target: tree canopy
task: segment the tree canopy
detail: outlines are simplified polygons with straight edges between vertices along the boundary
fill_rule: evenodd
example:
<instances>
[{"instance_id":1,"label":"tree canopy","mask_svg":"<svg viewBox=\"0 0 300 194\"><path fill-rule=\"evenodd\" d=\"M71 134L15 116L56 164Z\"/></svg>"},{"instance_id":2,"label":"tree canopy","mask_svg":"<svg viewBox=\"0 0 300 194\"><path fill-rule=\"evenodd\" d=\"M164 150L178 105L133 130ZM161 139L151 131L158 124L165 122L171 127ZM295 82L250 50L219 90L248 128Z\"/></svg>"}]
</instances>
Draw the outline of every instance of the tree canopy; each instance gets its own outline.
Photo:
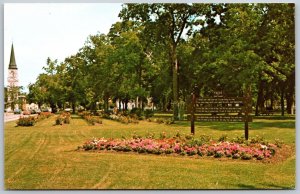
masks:
<instances>
[{"instance_id":1,"label":"tree canopy","mask_svg":"<svg viewBox=\"0 0 300 194\"><path fill-rule=\"evenodd\" d=\"M205 96L210 95L212 91L221 88L225 94L238 96L243 94L246 85L250 85L252 89L253 104L256 108L256 114L262 109L280 104L283 115L285 106L287 113L291 113L295 99L295 8L294 4L196 4L173 4L157 3L155 4L124 4L119 15L121 21L112 25L108 34L102 34L90 35L86 42L80 50L60 63L56 60L47 59L47 64L44 68L45 73L40 74L35 83L30 84L28 99L39 104L47 103L54 108L61 108L67 105L72 106L74 111L79 105L92 110L102 108L108 111L110 103L118 100L126 105L130 101L134 101L137 107L143 108L147 98L151 97L153 102L158 109L165 110L172 109L176 120L178 116L178 105L179 101L187 102L196 84L199 89L199 95Z\"/></svg>"}]
</instances>

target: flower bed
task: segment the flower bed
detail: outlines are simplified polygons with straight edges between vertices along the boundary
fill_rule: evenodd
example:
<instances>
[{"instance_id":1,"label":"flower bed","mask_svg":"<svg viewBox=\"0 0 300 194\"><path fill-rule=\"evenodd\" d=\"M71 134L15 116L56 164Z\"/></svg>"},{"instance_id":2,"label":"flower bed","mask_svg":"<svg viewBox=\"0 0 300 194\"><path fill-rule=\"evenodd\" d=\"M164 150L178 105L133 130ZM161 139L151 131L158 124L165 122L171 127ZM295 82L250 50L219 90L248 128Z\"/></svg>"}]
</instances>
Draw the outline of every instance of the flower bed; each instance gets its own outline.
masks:
<instances>
[{"instance_id":1,"label":"flower bed","mask_svg":"<svg viewBox=\"0 0 300 194\"><path fill-rule=\"evenodd\" d=\"M174 124L174 120L173 119L169 119L157 118L148 118L147 121L150 122L154 122L160 124L162 124L163 123L167 125Z\"/></svg>"},{"instance_id":2,"label":"flower bed","mask_svg":"<svg viewBox=\"0 0 300 194\"><path fill-rule=\"evenodd\" d=\"M66 124L70 124L71 120L71 114L68 112L62 112L61 114L56 117L55 124L58 125Z\"/></svg>"},{"instance_id":3,"label":"flower bed","mask_svg":"<svg viewBox=\"0 0 300 194\"><path fill-rule=\"evenodd\" d=\"M17 125L20 126L35 126L33 125L37 122L37 118L33 116L28 116L30 117L20 117L17 122Z\"/></svg>"},{"instance_id":4,"label":"flower bed","mask_svg":"<svg viewBox=\"0 0 300 194\"><path fill-rule=\"evenodd\" d=\"M25 117L20 117L17 121L17 125L20 126L34 126L35 124L36 123L47 118L51 117L52 115L52 113L48 112L41 112L37 117L33 116Z\"/></svg>"},{"instance_id":5,"label":"flower bed","mask_svg":"<svg viewBox=\"0 0 300 194\"><path fill-rule=\"evenodd\" d=\"M93 125L98 124L102 124L102 119L98 116L94 116L90 113L86 111L84 111L79 114L79 115L89 123Z\"/></svg>"},{"instance_id":6,"label":"flower bed","mask_svg":"<svg viewBox=\"0 0 300 194\"><path fill-rule=\"evenodd\" d=\"M135 118L134 116L118 114L117 115L115 114L110 114L108 118L112 120L118 121L125 124L132 123L137 124L139 123L138 118Z\"/></svg>"},{"instance_id":7,"label":"flower bed","mask_svg":"<svg viewBox=\"0 0 300 194\"><path fill-rule=\"evenodd\" d=\"M260 143L253 143L249 142L240 144L240 143L224 141L225 142L217 142L211 141L204 143L200 140L192 139L188 141L184 140L183 141L177 138L156 139L146 138L134 138L125 140L115 139L96 138L86 142L78 148L86 151L91 150L110 150L128 152L146 153L153 154L170 154L179 155L194 156L203 157L205 156L217 158L227 157L227 158L248 160L253 159L261 160L263 159L272 157L275 153L277 146L274 144L269 144L265 145Z\"/></svg>"}]
</instances>

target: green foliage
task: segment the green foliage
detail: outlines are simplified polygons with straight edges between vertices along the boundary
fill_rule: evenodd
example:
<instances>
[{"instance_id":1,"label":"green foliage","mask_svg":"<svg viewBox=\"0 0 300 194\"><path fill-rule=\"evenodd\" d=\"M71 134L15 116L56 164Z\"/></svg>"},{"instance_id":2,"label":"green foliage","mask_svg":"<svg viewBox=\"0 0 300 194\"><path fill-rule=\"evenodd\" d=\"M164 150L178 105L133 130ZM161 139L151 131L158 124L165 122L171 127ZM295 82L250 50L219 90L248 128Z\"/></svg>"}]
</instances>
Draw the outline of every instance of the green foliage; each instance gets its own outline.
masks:
<instances>
[{"instance_id":1,"label":"green foliage","mask_svg":"<svg viewBox=\"0 0 300 194\"><path fill-rule=\"evenodd\" d=\"M68 112L62 112L61 114L56 117L55 122L56 125L70 124L71 120L71 114Z\"/></svg>"},{"instance_id":2,"label":"green foliage","mask_svg":"<svg viewBox=\"0 0 300 194\"><path fill-rule=\"evenodd\" d=\"M36 118L32 116L28 116L30 117L20 117L17 122L17 125L20 126L34 126L34 125L36 122Z\"/></svg>"},{"instance_id":3,"label":"green foliage","mask_svg":"<svg viewBox=\"0 0 300 194\"><path fill-rule=\"evenodd\" d=\"M227 134L225 134L221 135L221 137L217 140L220 142L224 142L228 140L228 138Z\"/></svg>"},{"instance_id":4,"label":"green foliage","mask_svg":"<svg viewBox=\"0 0 300 194\"><path fill-rule=\"evenodd\" d=\"M266 100L278 103L280 96L285 103L290 114L295 98L295 22L294 18L295 8L294 4L193 4L172 4L158 3L154 4L124 4L119 14L121 20L113 24L108 34L100 34L90 35L86 42L80 50L60 63L56 60L47 59L47 65L43 68L45 72L39 75L35 83L29 85L28 101L40 104L49 104L53 109L62 108L64 104L71 103L74 113L76 106L80 105L87 109L94 111L98 109L108 110L116 100L125 104L130 101L136 101L140 110L150 96L156 108L165 111L173 111L173 120L184 119L185 107L195 85L199 86L198 96L208 96L219 86L226 95L241 96L245 93L246 86L251 86L253 103L263 107ZM144 116L148 118L152 116L150 112L135 110L138 118Z\"/></svg>"},{"instance_id":5,"label":"green foliage","mask_svg":"<svg viewBox=\"0 0 300 194\"><path fill-rule=\"evenodd\" d=\"M154 111L150 110L151 109L147 109L143 112L146 119L147 119L154 116Z\"/></svg>"}]
</instances>

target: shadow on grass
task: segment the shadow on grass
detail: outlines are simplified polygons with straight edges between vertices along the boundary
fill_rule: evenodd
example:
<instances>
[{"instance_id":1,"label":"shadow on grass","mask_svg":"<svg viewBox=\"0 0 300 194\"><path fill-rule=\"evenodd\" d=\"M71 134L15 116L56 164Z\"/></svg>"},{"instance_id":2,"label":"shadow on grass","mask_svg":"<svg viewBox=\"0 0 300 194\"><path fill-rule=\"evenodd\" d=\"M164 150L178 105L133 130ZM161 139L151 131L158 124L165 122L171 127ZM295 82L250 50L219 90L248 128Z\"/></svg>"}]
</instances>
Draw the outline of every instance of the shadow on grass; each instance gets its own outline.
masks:
<instances>
[{"instance_id":1,"label":"shadow on grass","mask_svg":"<svg viewBox=\"0 0 300 194\"><path fill-rule=\"evenodd\" d=\"M252 189L256 190L259 189L274 190L281 189L279 190L284 189L294 189L290 187L289 187L274 185L275 184L271 184L263 185L267 188L258 188L252 185L240 184L238 184L238 188L239 187L242 189Z\"/></svg>"},{"instance_id":2,"label":"shadow on grass","mask_svg":"<svg viewBox=\"0 0 300 194\"><path fill-rule=\"evenodd\" d=\"M259 119L274 120L290 120L295 119L295 116L294 115L288 116L280 116L276 115L278 116L253 116L253 119L258 119L259 121Z\"/></svg>"},{"instance_id":3,"label":"shadow on grass","mask_svg":"<svg viewBox=\"0 0 300 194\"><path fill-rule=\"evenodd\" d=\"M236 130L240 129L244 129L244 123L240 122L195 122L195 126L201 127L205 127L210 128L215 130L224 131ZM274 121L275 122L253 122L249 123L249 126L251 130L255 130L268 129L272 130L272 128L281 128L294 129L295 127L295 121L278 122ZM189 127L190 126L190 122L188 121L176 121L174 125L185 127Z\"/></svg>"},{"instance_id":4,"label":"shadow on grass","mask_svg":"<svg viewBox=\"0 0 300 194\"><path fill-rule=\"evenodd\" d=\"M266 185L269 187L273 187L275 189L281 189L279 190L283 189L288 190L295 189L295 187L292 187L280 186L272 184Z\"/></svg>"},{"instance_id":5,"label":"shadow on grass","mask_svg":"<svg viewBox=\"0 0 300 194\"><path fill-rule=\"evenodd\" d=\"M82 117L78 115L71 115L71 119L82 119Z\"/></svg>"},{"instance_id":6,"label":"shadow on grass","mask_svg":"<svg viewBox=\"0 0 300 194\"><path fill-rule=\"evenodd\" d=\"M238 188L239 187L242 189L258 189L256 187L252 185L238 184Z\"/></svg>"}]
</instances>

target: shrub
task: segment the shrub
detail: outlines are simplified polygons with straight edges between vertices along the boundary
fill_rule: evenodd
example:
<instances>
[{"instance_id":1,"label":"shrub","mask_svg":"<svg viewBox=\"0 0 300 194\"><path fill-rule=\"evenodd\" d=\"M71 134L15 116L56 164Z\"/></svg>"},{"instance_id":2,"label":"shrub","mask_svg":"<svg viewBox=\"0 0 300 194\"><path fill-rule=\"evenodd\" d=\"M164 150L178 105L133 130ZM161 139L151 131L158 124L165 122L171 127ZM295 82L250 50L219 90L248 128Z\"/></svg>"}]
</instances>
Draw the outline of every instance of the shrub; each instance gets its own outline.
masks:
<instances>
[{"instance_id":1,"label":"shrub","mask_svg":"<svg viewBox=\"0 0 300 194\"><path fill-rule=\"evenodd\" d=\"M154 116L154 111L151 110L151 109L147 109L144 111L144 115L146 119L147 119Z\"/></svg>"},{"instance_id":2,"label":"shrub","mask_svg":"<svg viewBox=\"0 0 300 194\"><path fill-rule=\"evenodd\" d=\"M282 140L276 139L275 140L275 145L280 148L281 148L284 143Z\"/></svg>"},{"instance_id":3,"label":"shrub","mask_svg":"<svg viewBox=\"0 0 300 194\"><path fill-rule=\"evenodd\" d=\"M143 111L142 109L138 108L133 108L132 110L131 108L130 115L136 115L138 118L142 117Z\"/></svg>"},{"instance_id":4,"label":"shrub","mask_svg":"<svg viewBox=\"0 0 300 194\"><path fill-rule=\"evenodd\" d=\"M214 156L216 158L220 158L225 155L224 154L222 151L217 151Z\"/></svg>"},{"instance_id":5,"label":"shrub","mask_svg":"<svg viewBox=\"0 0 300 194\"><path fill-rule=\"evenodd\" d=\"M17 122L17 125L20 126L33 126L36 122L36 118L32 116L28 116L30 117L20 117Z\"/></svg>"},{"instance_id":6,"label":"shrub","mask_svg":"<svg viewBox=\"0 0 300 194\"><path fill-rule=\"evenodd\" d=\"M164 123L164 120L160 118L156 118L158 119L154 119L153 121L160 124L160 123Z\"/></svg>"},{"instance_id":7,"label":"shrub","mask_svg":"<svg viewBox=\"0 0 300 194\"><path fill-rule=\"evenodd\" d=\"M70 124L70 120L71 120L70 116L69 116L65 118L64 121L65 124Z\"/></svg>"},{"instance_id":8,"label":"shrub","mask_svg":"<svg viewBox=\"0 0 300 194\"><path fill-rule=\"evenodd\" d=\"M217 140L220 142L224 142L228 140L228 138L227 134L225 134L221 135L221 137Z\"/></svg>"},{"instance_id":9,"label":"shrub","mask_svg":"<svg viewBox=\"0 0 300 194\"><path fill-rule=\"evenodd\" d=\"M48 117L52 116L52 113L50 112L42 112L38 115L41 117L50 118Z\"/></svg>"},{"instance_id":10,"label":"shrub","mask_svg":"<svg viewBox=\"0 0 300 194\"><path fill-rule=\"evenodd\" d=\"M257 135L255 137L251 138L250 139L250 143L255 144L255 143L259 143L265 145L267 145L269 143L264 139L265 138Z\"/></svg>"},{"instance_id":11,"label":"shrub","mask_svg":"<svg viewBox=\"0 0 300 194\"><path fill-rule=\"evenodd\" d=\"M246 142L247 140L243 137L237 137L232 140L232 141L236 143L242 144Z\"/></svg>"},{"instance_id":12,"label":"shrub","mask_svg":"<svg viewBox=\"0 0 300 194\"><path fill-rule=\"evenodd\" d=\"M61 114L56 117L55 124L58 125L66 124L70 124L71 116L72 115L68 112L62 112Z\"/></svg>"},{"instance_id":13,"label":"shrub","mask_svg":"<svg viewBox=\"0 0 300 194\"><path fill-rule=\"evenodd\" d=\"M100 116L93 116L92 113L88 112L89 111L85 111L80 114L79 115L89 123L89 124L94 125L97 123L98 124L102 124L102 118L101 120ZM99 115L107 115L107 114L103 112L99 112Z\"/></svg>"},{"instance_id":14,"label":"shrub","mask_svg":"<svg viewBox=\"0 0 300 194\"><path fill-rule=\"evenodd\" d=\"M241 155L241 159L245 160L249 160L252 159L252 155L247 153L242 153Z\"/></svg>"},{"instance_id":15,"label":"shrub","mask_svg":"<svg viewBox=\"0 0 300 194\"><path fill-rule=\"evenodd\" d=\"M55 124L58 125L62 125L64 121L64 120L60 115L58 116L57 117L55 121Z\"/></svg>"},{"instance_id":16,"label":"shrub","mask_svg":"<svg viewBox=\"0 0 300 194\"><path fill-rule=\"evenodd\" d=\"M166 138L166 134L167 133L163 132L161 133L160 134L160 139L165 139Z\"/></svg>"},{"instance_id":17,"label":"shrub","mask_svg":"<svg viewBox=\"0 0 300 194\"><path fill-rule=\"evenodd\" d=\"M174 120L172 119L165 119L163 122L167 125L174 124Z\"/></svg>"},{"instance_id":18,"label":"shrub","mask_svg":"<svg viewBox=\"0 0 300 194\"><path fill-rule=\"evenodd\" d=\"M240 158L240 154L237 153L232 156L233 159L237 159Z\"/></svg>"},{"instance_id":19,"label":"shrub","mask_svg":"<svg viewBox=\"0 0 300 194\"><path fill-rule=\"evenodd\" d=\"M212 139L212 137L208 135L204 135L206 134L202 135L201 135L199 139L203 144L209 143Z\"/></svg>"}]
</instances>

